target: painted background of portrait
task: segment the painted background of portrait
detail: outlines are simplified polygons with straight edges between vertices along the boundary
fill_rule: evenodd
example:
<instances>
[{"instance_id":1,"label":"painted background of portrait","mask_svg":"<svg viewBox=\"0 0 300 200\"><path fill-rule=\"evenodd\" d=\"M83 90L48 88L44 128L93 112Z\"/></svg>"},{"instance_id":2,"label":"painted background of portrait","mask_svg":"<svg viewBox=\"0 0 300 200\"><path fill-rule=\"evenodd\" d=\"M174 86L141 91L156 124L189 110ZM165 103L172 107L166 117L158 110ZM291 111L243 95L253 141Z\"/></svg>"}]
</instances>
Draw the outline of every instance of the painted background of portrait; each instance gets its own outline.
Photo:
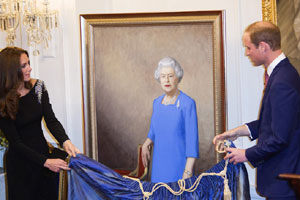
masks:
<instances>
[{"instance_id":1,"label":"painted background of portrait","mask_svg":"<svg viewBox=\"0 0 300 200\"><path fill-rule=\"evenodd\" d=\"M99 155L99 161L112 168L134 169L137 161L137 146L145 141L148 133L152 111L152 105L153 99L163 94L159 84L154 78L153 74L159 60L164 57L169 56L173 57L180 63L184 70L184 76L179 86L180 90L190 96L196 101L198 118L200 157L196 165L196 174L206 170L216 163L214 148L211 142L214 136L214 99L213 76L213 26L209 23L195 23L191 24L152 25L139 27L131 26L119 26L95 27L94 32L95 66L95 86L97 127Z\"/></svg>"},{"instance_id":2,"label":"painted background of portrait","mask_svg":"<svg viewBox=\"0 0 300 200\"><path fill-rule=\"evenodd\" d=\"M292 64L296 67L299 73L300 73L300 0L278 0L276 1L277 11L277 23L280 29L282 38L282 43L281 41L283 51L289 59Z\"/></svg>"}]
</instances>

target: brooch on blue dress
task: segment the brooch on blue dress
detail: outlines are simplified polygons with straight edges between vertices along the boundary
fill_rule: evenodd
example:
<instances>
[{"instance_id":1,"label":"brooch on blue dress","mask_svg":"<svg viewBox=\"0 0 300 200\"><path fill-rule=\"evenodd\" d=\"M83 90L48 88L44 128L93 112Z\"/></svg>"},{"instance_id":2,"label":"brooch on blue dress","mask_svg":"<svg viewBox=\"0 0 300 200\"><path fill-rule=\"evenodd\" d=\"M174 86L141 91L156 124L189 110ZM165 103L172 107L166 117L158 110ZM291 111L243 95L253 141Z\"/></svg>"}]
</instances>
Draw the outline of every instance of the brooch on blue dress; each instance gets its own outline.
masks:
<instances>
[{"instance_id":1,"label":"brooch on blue dress","mask_svg":"<svg viewBox=\"0 0 300 200\"><path fill-rule=\"evenodd\" d=\"M180 100L178 100L176 106L178 109L180 106Z\"/></svg>"}]
</instances>

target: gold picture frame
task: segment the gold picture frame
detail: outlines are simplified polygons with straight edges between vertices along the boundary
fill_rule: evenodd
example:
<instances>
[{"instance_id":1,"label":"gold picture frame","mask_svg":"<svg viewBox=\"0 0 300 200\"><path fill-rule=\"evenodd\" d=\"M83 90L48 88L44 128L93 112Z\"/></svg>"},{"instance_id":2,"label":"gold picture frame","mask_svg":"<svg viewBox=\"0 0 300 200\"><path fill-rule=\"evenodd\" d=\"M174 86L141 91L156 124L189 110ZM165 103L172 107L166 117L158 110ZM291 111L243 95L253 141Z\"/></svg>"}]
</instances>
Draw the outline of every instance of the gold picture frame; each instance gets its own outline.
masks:
<instances>
[{"instance_id":1,"label":"gold picture frame","mask_svg":"<svg viewBox=\"0 0 300 200\"><path fill-rule=\"evenodd\" d=\"M262 0L262 15L263 21L269 21L275 24L277 24L277 20L276 7L276 0Z\"/></svg>"},{"instance_id":2,"label":"gold picture frame","mask_svg":"<svg viewBox=\"0 0 300 200\"><path fill-rule=\"evenodd\" d=\"M136 147L146 139L152 112L152 100L163 93L152 75L160 58L167 56L175 57L183 67L185 71L184 77L180 84L184 92L196 100L198 116L200 151L200 157L197 169L199 173L210 167L220 160L220 156L215 153L212 138L216 135L226 130L225 73L224 63L223 28L223 11L195 11L193 12L146 13L114 14L96 14L80 16L81 34L81 48L84 113L84 153L90 157L103 163L112 168L118 168L133 169L136 164ZM122 159L126 160L122 165Z\"/></svg>"},{"instance_id":3,"label":"gold picture frame","mask_svg":"<svg viewBox=\"0 0 300 200\"><path fill-rule=\"evenodd\" d=\"M277 25L281 32L281 48L290 61L293 65L298 71L300 74L300 40L299 42L300 32L294 27L299 27L299 20L300 16L298 12L300 2L299 0L297 5L294 1L276 0L262 0L262 15L264 21L269 21Z\"/></svg>"}]
</instances>

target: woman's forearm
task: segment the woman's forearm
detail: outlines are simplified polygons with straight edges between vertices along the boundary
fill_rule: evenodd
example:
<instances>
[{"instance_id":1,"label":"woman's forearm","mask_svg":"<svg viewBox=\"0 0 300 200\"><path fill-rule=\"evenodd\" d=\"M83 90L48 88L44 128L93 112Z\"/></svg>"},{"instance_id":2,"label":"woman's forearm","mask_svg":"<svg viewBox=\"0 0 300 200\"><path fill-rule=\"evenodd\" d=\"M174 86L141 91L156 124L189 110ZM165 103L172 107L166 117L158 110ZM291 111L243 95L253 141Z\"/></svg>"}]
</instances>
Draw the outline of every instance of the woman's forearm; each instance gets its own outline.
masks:
<instances>
[{"instance_id":1,"label":"woman's forearm","mask_svg":"<svg viewBox=\"0 0 300 200\"><path fill-rule=\"evenodd\" d=\"M184 175L188 175L190 178L193 174L194 167L196 159L197 158L189 157L188 157L186 161L185 169L184 174Z\"/></svg>"},{"instance_id":2,"label":"woman's forearm","mask_svg":"<svg viewBox=\"0 0 300 200\"><path fill-rule=\"evenodd\" d=\"M153 141L151 139L147 138L144 143L143 146L148 146L153 144Z\"/></svg>"},{"instance_id":3,"label":"woman's forearm","mask_svg":"<svg viewBox=\"0 0 300 200\"><path fill-rule=\"evenodd\" d=\"M151 139L147 138L144 143L142 147L142 159L144 167L147 167L148 165L148 163L150 159L150 147L152 146L153 142Z\"/></svg>"}]
</instances>

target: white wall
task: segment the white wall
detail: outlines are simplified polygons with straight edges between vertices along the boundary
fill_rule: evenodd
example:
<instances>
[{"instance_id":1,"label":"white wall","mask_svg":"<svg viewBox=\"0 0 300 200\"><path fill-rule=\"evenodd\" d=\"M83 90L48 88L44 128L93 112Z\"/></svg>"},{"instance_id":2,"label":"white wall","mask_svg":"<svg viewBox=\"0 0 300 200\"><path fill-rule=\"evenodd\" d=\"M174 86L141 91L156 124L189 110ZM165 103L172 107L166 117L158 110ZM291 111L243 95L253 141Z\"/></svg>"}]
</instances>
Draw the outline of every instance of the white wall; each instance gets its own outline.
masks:
<instances>
[{"instance_id":1,"label":"white wall","mask_svg":"<svg viewBox=\"0 0 300 200\"><path fill-rule=\"evenodd\" d=\"M225 22L226 78L227 112L227 125L228 129L233 128L246 122L257 118L262 89L262 84L263 70L254 68L249 61L244 55L241 39L244 28L251 23L262 19L261 14L261 0L175 0L100 0L51 0L52 6L60 11L60 27L57 32L55 52L56 57L52 58L47 58L42 56L34 59L35 76L46 81L55 113L66 129L68 134L73 142L82 150L83 149L82 134L83 127L82 94L80 47L80 37L79 14L115 13L156 12L189 11L210 10L224 10L226 19ZM255 171L247 165L250 181L252 194L252 198L255 199L257 195L254 188L255 182ZM236 143L237 147L245 148L253 144L247 139L239 139Z\"/></svg>"}]
</instances>

